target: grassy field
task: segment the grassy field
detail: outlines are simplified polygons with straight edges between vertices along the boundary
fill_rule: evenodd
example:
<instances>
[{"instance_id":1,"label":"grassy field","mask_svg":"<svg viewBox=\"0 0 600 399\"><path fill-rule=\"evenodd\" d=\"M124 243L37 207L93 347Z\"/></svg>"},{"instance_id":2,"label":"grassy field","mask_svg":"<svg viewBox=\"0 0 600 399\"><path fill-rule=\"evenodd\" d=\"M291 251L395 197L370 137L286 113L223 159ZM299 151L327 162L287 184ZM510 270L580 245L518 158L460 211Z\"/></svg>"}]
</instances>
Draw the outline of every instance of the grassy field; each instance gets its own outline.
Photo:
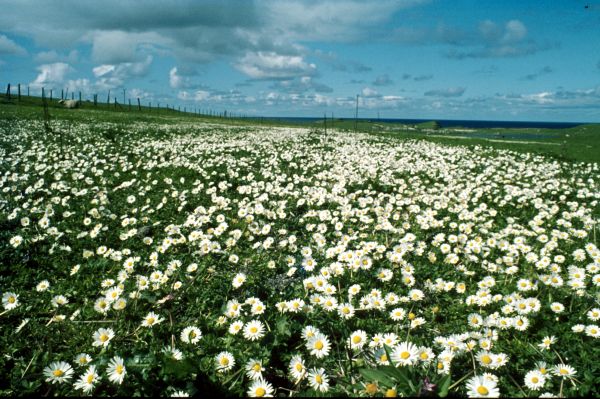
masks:
<instances>
[{"instance_id":1,"label":"grassy field","mask_svg":"<svg viewBox=\"0 0 600 399\"><path fill-rule=\"evenodd\" d=\"M82 109L65 110L52 103L45 117L38 98L9 102L0 97L0 349L0 395L180 396L213 394L231 396L420 396L519 397L600 395L600 326L600 272L599 225L600 175L598 125L553 132L525 131L532 139L459 138L459 131L363 122L335 121L325 133L324 125L286 126L271 122L192 115L173 111L100 109L85 103ZM537 140L541 132L555 136Z\"/></svg>"}]
</instances>

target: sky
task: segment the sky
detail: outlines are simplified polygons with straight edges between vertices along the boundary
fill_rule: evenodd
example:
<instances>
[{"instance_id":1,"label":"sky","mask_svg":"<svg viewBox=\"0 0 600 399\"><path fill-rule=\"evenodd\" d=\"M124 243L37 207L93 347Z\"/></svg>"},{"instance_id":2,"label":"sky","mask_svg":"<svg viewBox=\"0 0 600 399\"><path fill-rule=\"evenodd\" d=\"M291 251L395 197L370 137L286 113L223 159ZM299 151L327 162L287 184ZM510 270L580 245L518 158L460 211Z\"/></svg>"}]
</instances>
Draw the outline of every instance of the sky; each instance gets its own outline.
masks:
<instances>
[{"instance_id":1,"label":"sky","mask_svg":"<svg viewBox=\"0 0 600 399\"><path fill-rule=\"evenodd\" d=\"M7 83L29 88L31 94L40 95L41 88L82 93L83 98L116 96L118 101L140 98L142 102L248 116L317 117L321 116L354 117L357 94L360 118L448 119L586 122L600 122L600 1L558 0L235 0L100 0L0 0L0 86L4 92Z\"/></svg>"}]
</instances>

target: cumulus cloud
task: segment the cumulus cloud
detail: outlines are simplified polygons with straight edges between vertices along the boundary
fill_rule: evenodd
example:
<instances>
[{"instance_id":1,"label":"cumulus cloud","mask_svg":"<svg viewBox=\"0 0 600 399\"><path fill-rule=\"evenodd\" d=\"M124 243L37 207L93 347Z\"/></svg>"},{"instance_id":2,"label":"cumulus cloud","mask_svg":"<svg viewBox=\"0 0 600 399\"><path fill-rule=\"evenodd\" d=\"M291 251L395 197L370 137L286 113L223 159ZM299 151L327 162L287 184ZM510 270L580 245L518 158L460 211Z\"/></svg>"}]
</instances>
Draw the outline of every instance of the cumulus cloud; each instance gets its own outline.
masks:
<instances>
[{"instance_id":1,"label":"cumulus cloud","mask_svg":"<svg viewBox=\"0 0 600 399\"><path fill-rule=\"evenodd\" d=\"M312 91L319 93L329 93L334 92L332 88L322 83L316 81L310 76L304 76L296 78L287 80L280 80L275 82L271 88L290 93L302 93Z\"/></svg>"},{"instance_id":2,"label":"cumulus cloud","mask_svg":"<svg viewBox=\"0 0 600 399\"><path fill-rule=\"evenodd\" d=\"M36 54L34 58L36 62L41 64L59 62L65 62L71 64L76 64L79 60L79 54L77 50L72 50L67 54L63 55L54 50L48 51L42 51Z\"/></svg>"},{"instance_id":3,"label":"cumulus cloud","mask_svg":"<svg viewBox=\"0 0 600 399\"><path fill-rule=\"evenodd\" d=\"M371 88L367 87L366 87L362 89L362 96L367 98L372 97L379 97L380 95L377 91Z\"/></svg>"},{"instance_id":4,"label":"cumulus cloud","mask_svg":"<svg viewBox=\"0 0 600 399\"><path fill-rule=\"evenodd\" d=\"M284 55L273 52L260 52L248 52L234 65L237 69L251 78L259 80L272 79L289 79L294 77L315 75L317 70L316 64L311 63L307 63L302 56L296 55Z\"/></svg>"},{"instance_id":5,"label":"cumulus cloud","mask_svg":"<svg viewBox=\"0 0 600 399\"><path fill-rule=\"evenodd\" d=\"M147 74L152 63L153 57L148 55L144 61L136 62L129 62L117 64L104 64L93 68L92 71L94 75L98 80L96 84L99 88L108 89L123 86L126 81L133 78L143 77Z\"/></svg>"},{"instance_id":6,"label":"cumulus cloud","mask_svg":"<svg viewBox=\"0 0 600 399\"><path fill-rule=\"evenodd\" d=\"M6 36L4 35L0 35L0 54L15 55L26 55L27 51L22 47L17 44Z\"/></svg>"},{"instance_id":7,"label":"cumulus cloud","mask_svg":"<svg viewBox=\"0 0 600 399\"><path fill-rule=\"evenodd\" d=\"M454 87L450 88L433 90L428 91L424 93L425 96L446 97L459 97L463 95L466 89L467 88L461 87Z\"/></svg>"},{"instance_id":8,"label":"cumulus cloud","mask_svg":"<svg viewBox=\"0 0 600 399\"><path fill-rule=\"evenodd\" d=\"M45 64L41 65L36 69L40 72L35 79L29 84L33 87L43 87L47 86L49 87L62 85L64 82L67 75L71 72L73 72L73 68L69 64L58 62L59 63Z\"/></svg>"},{"instance_id":9,"label":"cumulus cloud","mask_svg":"<svg viewBox=\"0 0 600 399\"><path fill-rule=\"evenodd\" d=\"M174 89L189 89L198 88L202 86L202 85L193 81L192 77L197 75L196 70L188 66L181 67L173 67L169 72L169 86Z\"/></svg>"}]
</instances>

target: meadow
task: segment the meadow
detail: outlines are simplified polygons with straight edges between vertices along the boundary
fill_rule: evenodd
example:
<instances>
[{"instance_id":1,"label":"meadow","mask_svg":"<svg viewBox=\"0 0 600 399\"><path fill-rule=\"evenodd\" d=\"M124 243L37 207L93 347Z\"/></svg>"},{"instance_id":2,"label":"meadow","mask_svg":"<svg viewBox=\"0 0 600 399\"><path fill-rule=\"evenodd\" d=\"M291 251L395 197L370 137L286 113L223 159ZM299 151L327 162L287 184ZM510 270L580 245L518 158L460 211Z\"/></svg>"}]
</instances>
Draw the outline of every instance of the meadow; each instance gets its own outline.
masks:
<instances>
[{"instance_id":1,"label":"meadow","mask_svg":"<svg viewBox=\"0 0 600 399\"><path fill-rule=\"evenodd\" d=\"M277 126L244 121L146 112L138 114L89 109L49 111L53 117L44 119L40 107L0 104L0 349L0 395L188 396L211 393L229 396L370 396L567 397L600 394L600 323L600 250L598 246L600 207L600 167L588 136L596 127L560 133L573 138L572 151L523 145L359 129Z\"/></svg>"}]
</instances>

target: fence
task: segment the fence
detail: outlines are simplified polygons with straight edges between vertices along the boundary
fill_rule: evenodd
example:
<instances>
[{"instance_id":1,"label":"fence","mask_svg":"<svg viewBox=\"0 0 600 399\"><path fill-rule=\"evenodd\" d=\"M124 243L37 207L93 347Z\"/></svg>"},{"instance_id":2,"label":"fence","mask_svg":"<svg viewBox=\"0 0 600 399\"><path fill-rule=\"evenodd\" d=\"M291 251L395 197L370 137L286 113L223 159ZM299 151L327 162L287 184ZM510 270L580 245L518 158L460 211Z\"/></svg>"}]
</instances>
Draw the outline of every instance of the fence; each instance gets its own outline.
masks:
<instances>
[{"instance_id":1,"label":"fence","mask_svg":"<svg viewBox=\"0 0 600 399\"><path fill-rule=\"evenodd\" d=\"M78 96L79 106L83 108L109 110L123 112L148 112L162 114L171 114L178 113L193 116L197 116L217 118L248 118L243 114L238 114L225 110L222 113L211 109L203 109L195 107L191 108L184 106L182 110L180 105L175 105L167 104L162 108L158 102L153 106L152 102L148 101L147 105L143 105L140 97L134 97L137 102L137 107L132 107L132 98L126 98L126 92L123 88L123 103L119 103L116 96L111 97L111 90L108 90L105 105L98 100L99 93L92 93L91 97L85 98L80 90ZM28 84L26 88L27 95L22 95L22 85L18 82L16 93L14 91L14 86L8 83L4 95L0 94L0 102L6 102L27 105L43 105L42 102L49 102L48 106L59 107L58 101L70 99L75 100L75 92L68 89L61 89L60 98L53 99L54 87L48 90L44 87L39 88L39 97L32 93L38 89L31 90Z\"/></svg>"}]
</instances>

